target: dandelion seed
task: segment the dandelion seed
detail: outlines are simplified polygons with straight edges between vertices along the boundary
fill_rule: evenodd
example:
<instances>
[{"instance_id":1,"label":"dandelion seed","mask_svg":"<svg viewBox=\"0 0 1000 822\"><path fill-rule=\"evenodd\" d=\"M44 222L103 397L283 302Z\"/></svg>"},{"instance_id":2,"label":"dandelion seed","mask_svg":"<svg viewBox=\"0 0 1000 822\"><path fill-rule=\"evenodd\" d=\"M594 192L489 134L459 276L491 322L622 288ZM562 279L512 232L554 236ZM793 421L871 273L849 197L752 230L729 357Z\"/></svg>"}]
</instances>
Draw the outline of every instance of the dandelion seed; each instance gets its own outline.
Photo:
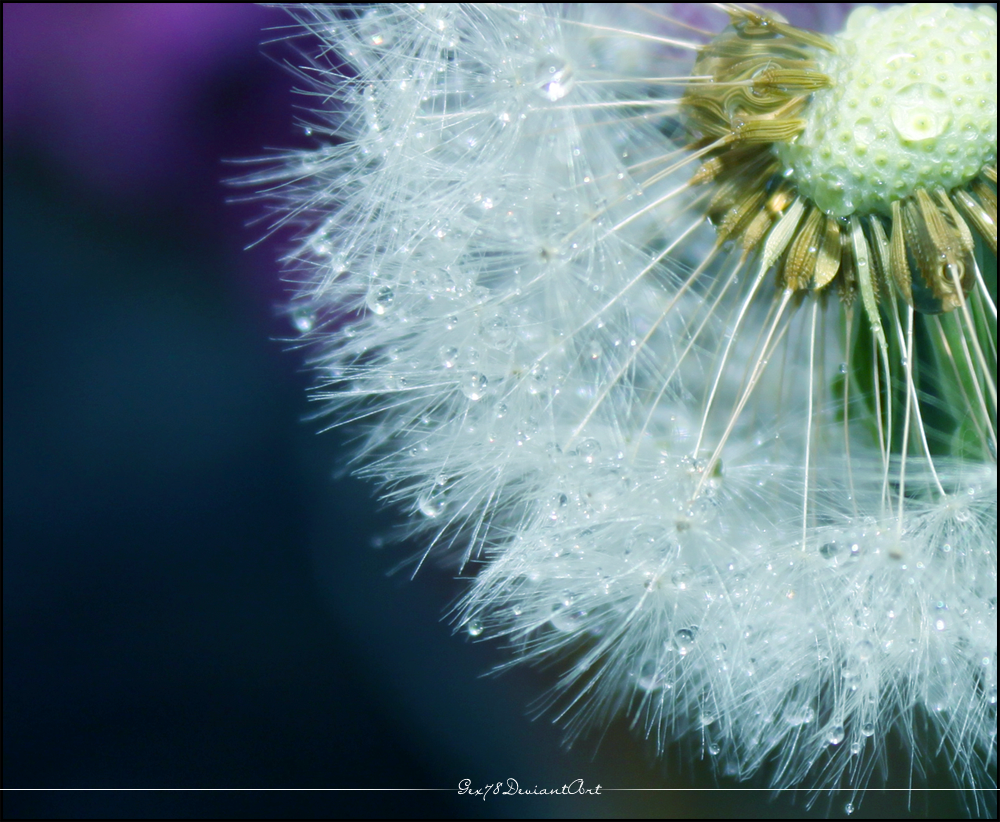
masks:
<instances>
[{"instance_id":1,"label":"dandelion seed","mask_svg":"<svg viewBox=\"0 0 1000 822\"><path fill-rule=\"evenodd\" d=\"M996 762L996 13L990 7L906 6L854 12L840 36L804 31L769 13L726 4L694 24L660 12L593 6L575 8L418 6L304 11L302 22L326 47L306 73L321 100L312 130L336 139L284 169L291 219L307 218L294 322L316 348L323 398L369 428L360 471L383 482L388 500L408 504L429 551L451 552L476 576L455 618L472 637L505 637L519 661L568 659L551 709L574 734L624 713L662 747L687 734L697 738L721 772L745 779L763 769L774 786L852 789L852 811L894 731L911 748L913 770L922 772L924 750L946 751L960 787L993 788Z\"/></svg>"}]
</instances>

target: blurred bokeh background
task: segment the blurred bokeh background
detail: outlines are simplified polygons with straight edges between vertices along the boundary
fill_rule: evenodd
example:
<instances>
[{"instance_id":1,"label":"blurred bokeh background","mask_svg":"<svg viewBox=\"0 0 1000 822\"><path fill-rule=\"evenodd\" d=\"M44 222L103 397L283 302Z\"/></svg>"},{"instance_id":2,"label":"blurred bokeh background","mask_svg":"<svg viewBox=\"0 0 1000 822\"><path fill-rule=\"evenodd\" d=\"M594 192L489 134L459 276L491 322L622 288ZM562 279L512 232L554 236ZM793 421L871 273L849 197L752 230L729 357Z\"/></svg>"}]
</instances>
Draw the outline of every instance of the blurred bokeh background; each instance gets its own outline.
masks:
<instances>
[{"instance_id":1,"label":"blurred bokeh background","mask_svg":"<svg viewBox=\"0 0 1000 822\"><path fill-rule=\"evenodd\" d=\"M506 658L501 649L456 636L442 614L463 588L448 569L426 567L415 582L394 569L417 549L390 541L396 515L379 508L372 489L346 475L350 433L316 433L302 353L282 341L291 335L277 260L293 238L279 232L265 239L264 208L224 182L242 172L226 162L312 144L297 120L289 65L297 60L284 11L241 4L5 4L3 10L3 783L4 817L297 817L802 816L802 797L717 791L697 753L659 761L623 723L566 751L551 717L532 720L530 705L552 680L552 672L527 670L484 676ZM527 786L557 787L574 779L615 788L700 787L698 791L607 793L601 799L491 798L485 802L454 794L460 778L481 786L510 777ZM947 816L959 803L945 794L882 794L871 791L857 816ZM450 789L418 792L210 791L14 791L10 788L335 788ZM825 817L832 808L823 797L811 814Z\"/></svg>"}]
</instances>

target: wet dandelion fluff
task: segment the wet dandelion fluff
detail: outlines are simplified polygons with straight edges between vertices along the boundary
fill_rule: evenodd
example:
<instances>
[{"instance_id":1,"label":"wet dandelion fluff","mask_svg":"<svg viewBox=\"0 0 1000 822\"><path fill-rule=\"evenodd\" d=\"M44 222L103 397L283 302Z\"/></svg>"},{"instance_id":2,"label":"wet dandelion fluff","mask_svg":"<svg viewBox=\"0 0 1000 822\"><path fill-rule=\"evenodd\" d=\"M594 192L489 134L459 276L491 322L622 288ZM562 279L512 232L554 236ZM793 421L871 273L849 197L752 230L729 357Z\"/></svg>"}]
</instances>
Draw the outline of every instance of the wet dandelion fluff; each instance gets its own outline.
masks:
<instances>
[{"instance_id":1,"label":"wet dandelion fluff","mask_svg":"<svg viewBox=\"0 0 1000 822\"><path fill-rule=\"evenodd\" d=\"M761 771L772 785L861 790L885 768L887 740L894 733L911 751L909 770L920 778L931 754L943 756L961 788L993 788L996 763L996 342L996 12L987 7L918 6L856 11L840 36L817 34L736 6L707 10L580 8L420 6L300 10L298 19L322 44L301 74L314 95L311 127L325 147L291 158L277 176L288 219L305 226L305 240L287 267L298 288L292 321L313 350L322 399L335 417L367 432L357 463L409 517L428 555L450 557L472 580L454 619L471 638L506 640L514 662L556 661L562 673L549 709L574 735L623 714L661 747L686 737L725 774L744 780Z\"/></svg>"}]
</instances>

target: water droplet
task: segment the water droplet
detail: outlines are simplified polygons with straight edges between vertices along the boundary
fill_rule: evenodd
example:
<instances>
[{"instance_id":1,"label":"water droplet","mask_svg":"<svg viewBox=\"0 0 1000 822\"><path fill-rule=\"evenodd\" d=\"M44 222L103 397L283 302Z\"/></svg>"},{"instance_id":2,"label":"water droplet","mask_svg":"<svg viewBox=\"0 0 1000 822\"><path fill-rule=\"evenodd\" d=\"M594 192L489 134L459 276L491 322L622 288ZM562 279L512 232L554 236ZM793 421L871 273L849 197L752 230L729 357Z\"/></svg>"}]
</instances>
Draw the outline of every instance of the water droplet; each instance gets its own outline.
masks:
<instances>
[{"instance_id":1,"label":"water droplet","mask_svg":"<svg viewBox=\"0 0 1000 822\"><path fill-rule=\"evenodd\" d=\"M454 367L457 361L459 353L458 348L451 346L442 346L439 352L441 361L445 368L450 368Z\"/></svg>"},{"instance_id":2,"label":"water droplet","mask_svg":"<svg viewBox=\"0 0 1000 822\"><path fill-rule=\"evenodd\" d=\"M306 333L312 330L314 326L316 317L315 312L308 306L301 306L293 309L290 316L293 326L301 333Z\"/></svg>"},{"instance_id":3,"label":"water droplet","mask_svg":"<svg viewBox=\"0 0 1000 822\"><path fill-rule=\"evenodd\" d=\"M872 659L875 649L873 644L867 640L861 640L855 644L852 650L853 657L860 663L867 663Z\"/></svg>"},{"instance_id":4,"label":"water droplet","mask_svg":"<svg viewBox=\"0 0 1000 822\"><path fill-rule=\"evenodd\" d=\"M571 66L559 56L551 55L540 60L536 67L536 87L539 94L545 99L551 102L559 101L572 91L575 83Z\"/></svg>"},{"instance_id":5,"label":"water droplet","mask_svg":"<svg viewBox=\"0 0 1000 822\"><path fill-rule=\"evenodd\" d=\"M854 128L854 138L857 144L867 146L871 144L876 138L878 129L870 117L861 117L856 122Z\"/></svg>"},{"instance_id":6,"label":"water droplet","mask_svg":"<svg viewBox=\"0 0 1000 822\"><path fill-rule=\"evenodd\" d=\"M550 617L550 624L558 631L567 633L579 630L582 626L582 623L587 615L587 611L573 606L571 598L568 603L565 596L561 601L553 605L552 613Z\"/></svg>"},{"instance_id":7,"label":"water droplet","mask_svg":"<svg viewBox=\"0 0 1000 822\"><path fill-rule=\"evenodd\" d=\"M444 513L447 507L447 501L445 495L439 488L428 492L420 496L418 500L418 508L423 515L429 518L434 519L440 516Z\"/></svg>"},{"instance_id":8,"label":"water droplet","mask_svg":"<svg viewBox=\"0 0 1000 822\"><path fill-rule=\"evenodd\" d=\"M649 692L662 688L665 684L664 679L664 673L656 660L651 659L647 659L639 666L636 683L638 688L644 691Z\"/></svg>"},{"instance_id":9,"label":"water droplet","mask_svg":"<svg viewBox=\"0 0 1000 822\"><path fill-rule=\"evenodd\" d=\"M835 560L837 556L841 551L840 545L835 541L831 541L825 543L820 546L819 551L820 555L825 559L830 561Z\"/></svg>"},{"instance_id":10,"label":"water droplet","mask_svg":"<svg viewBox=\"0 0 1000 822\"><path fill-rule=\"evenodd\" d=\"M547 387L548 378L544 368L537 366L531 371L527 381L529 393L536 395L544 393Z\"/></svg>"},{"instance_id":11,"label":"water droplet","mask_svg":"<svg viewBox=\"0 0 1000 822\"><path fill-rule=\"evenodd\" d=\"M467 631L470 637L476 638L482 635L484 629L482 624L477 620L471 620L467 626Z\"/></svg>"},{"instance_id":12,"label":"water droplet","mask_svg":"<svg viewBox=\"0 0 1000 822\"><path fill-rule=\"evenodd\" d=\"M845 739L845 731L843 725L840 724L836 724L829 729L827 733L827 741L832 745L838 745Z\"/></svg>"},{"instance_id":13,"label":"water droplet","mask_svg":"<svg viewBox=\"0 0 1000 822\"><path fill-rule=\"evenodd\" d=\"M477 401L484 396L488 383L487 377L479 372L471 372L463 377L460 386L463 394L470 400Z\"/></svg>"},{"instance_id":14,"label":"water droplet","mask_svg":"<svg viewBox=\"0 0 1000 822\"><path fill-rule=\"evenodd\" d=\"M850 801L844 805L844 810L847 815L853 814L855 807Z\"/></svg>"},{"instance_id":15,"label":"water droplet","mask_svg":"<svg viewBox=\"0 0 1000 822\"><path fill-rule=\"evenodd\" d=\"M382 315L386 313L392 305L395 296L393 288L387 285L382 285L370 289L367 298L367 304L369 309L378 315Z\"/></svg>"},{"instance_id":16,"label":"water droplet","mask_svg":"<svg viewBox=\"0 0 1000 822\"><path fill-rule=\"evenodd\" d=\"M894 97L890 110L890 119L894 129L902 139L917 142L932 139L941 135L951 123L951 102L946 92L938 86L926 83L913 83L900 90Z\"/></svg>"},{"instance_id":17,"label":"water droplet","mask_svg":"<svg viewBox=\"0 0 1000 822\"><path fill-rule=\"evenodd\" d=\"M697 626L693 626L688 628L678 630L675 634L673 639L674 647L681 656L687 655L693 648L695 642L697 631Z\"/></svg>"},{"instance_id":18,"label":"water droplet","mask_svg":"<svg viewBox=\"0 0 1000 822\"><path fill-rule=\"evenodd\" d=\"M926 686L926 701L933 712L940 713L950 709L954 702L954 694L955 684L946 668L943 672L936 672L930 679Z\"/></svg>"},{"instance_id":19,"label":"water droplet","mask_svg":"<svg viewBox=\"0 0 1000 822\"><path fill-rule=\"evenodd\" d=\"M693 582L693 571L688 565L681 565L671 574L671 581L675 588L679 590L687 590Z\"/></svg>"},{"instance_id":20,"label":"water droplet","mask_svg":"<svg viewBox=\"0 0 1000 822\"><path fill-rule=\"evenodd\" d=\"M514 337L507 319L501 315L497 315L483 323L483 328L484 336L493 347L501 349L509 347L513 341Z\"/></svg>"},{"instance_id":21,"label":"water droplet","mask_svg":"<svg viewBox=\"0 0 1000 822\"><path fill-rule=\"evenodd\" d=\"M863 747L861 741L855 741L850 744L849 750L851 754L856 756L860 754Z\"/></svg>"},{"instance_id":22,"label":"water droplet","mask_svg":"<svg viewBox=\"0 0 1000 822\"><path fill-rule=\"evenodd\" d=\"M873 736L875 732L875 724L871 722L867 722L862 725L860 730L863 737L869 738Z\"/></svg>"},{"instance_id":23,"label":"water droplet","mask_svg":"<svg viewBox=\"0 0 1000 822\"><path fill-rule=\"evenodd\" d=\"M807 703L805 704L790 706L787 710L785 716L785 721L792 726L798 726L810 724L815 720L815 711L812 706Z\"/></svg>"},{"instance_id":24,"label":"water droplet","mask_svg":"<svg viewBox=\"0 0 1000 822\"><path fill-rule=\"evenodd\" d=\"M721 747L719 743L714 741L708 744L707 749L709 755L714 756L718 755L721 751Z\"/></svg>"},{"instance_id":25,"label":"water droplet","mask_svg":"<svg viewBox=\"0 0 1000 822\"><path fill-rule=\"evenodd\" d=\"M576 451L577 455L583 457L588 464L592 464L600 453L601 449L601 444L596 438L586 438L578 444Z\"/></svg>"},{"instance_id":26,"label":"water droplet","mask_svg":"<svg viewBox=\"0 0 1000 822\"><path fill-rule=\"evenodd\" d=\"M549 503L549 519L553 522L558 522L564 515L564 510L568 502L568 498L565 493L559 492L552 496Z\"/></svg>"},{"instance_id":27,"label":"water droplet","mask_svg":"<svg viewBox=\"0 0 1000 822\"><path fill-rule=\"evenodd\" d=\"M640 559L650 556L650 553L662 536L662 531L640 526L631 533L625 543L625 554L631 554L637 551Z\"/></svg>"}]
</instances>

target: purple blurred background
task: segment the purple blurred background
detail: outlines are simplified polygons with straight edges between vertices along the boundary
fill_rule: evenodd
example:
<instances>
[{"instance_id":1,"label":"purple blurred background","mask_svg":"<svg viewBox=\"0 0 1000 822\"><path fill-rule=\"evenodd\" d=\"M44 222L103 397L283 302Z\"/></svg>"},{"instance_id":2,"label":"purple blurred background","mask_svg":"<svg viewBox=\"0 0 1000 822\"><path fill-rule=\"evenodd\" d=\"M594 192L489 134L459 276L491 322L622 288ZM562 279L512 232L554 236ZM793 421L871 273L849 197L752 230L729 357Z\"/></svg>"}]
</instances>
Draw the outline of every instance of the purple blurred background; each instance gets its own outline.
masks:
<instances>
[{"instance_id":1,"label":"purple blurred background","mask_svg":"<svg viewBox=\"0 0 1000 822\"><path fill-rule=\"evenodd\" d=\"M279 308L286 297L275 262L292 238L278 234L250 247L266 233L261 203L227 201L246 194L224 184L241 170L223 162L311 144L295 122L293 81L281 63L297 60L282 10L235 4L4 4L4 270L3 287L4 787L452 788L466 776L478 785L514 776L524 785L557 786L574 778L616 787L713 786L699 762L661 763L619 722L600 745L590 739L567 754L559 745L562 733L546 719L531 722L524 707L550 683L550 674L522 670L493 679L479 676L506 658L500 650L454 637L440 615L462 588L444 572L427 568L416 583L388 573L413 547L374 550L390 521L367 486L332 474L348 452L340 434L315 435L300 353L279 342L292 332ZM619 793L597 801L526 798L482 803L448 793L155 793L6 792L4 817L103 817L682 816L801 817L790 796L769 804L764 793ZM950 814L950 797L916 797L909 813L901 796L872 793L859 816ZM799 5L798 14L823 16L837 12Z\"/></svg>"}]
</instances>

